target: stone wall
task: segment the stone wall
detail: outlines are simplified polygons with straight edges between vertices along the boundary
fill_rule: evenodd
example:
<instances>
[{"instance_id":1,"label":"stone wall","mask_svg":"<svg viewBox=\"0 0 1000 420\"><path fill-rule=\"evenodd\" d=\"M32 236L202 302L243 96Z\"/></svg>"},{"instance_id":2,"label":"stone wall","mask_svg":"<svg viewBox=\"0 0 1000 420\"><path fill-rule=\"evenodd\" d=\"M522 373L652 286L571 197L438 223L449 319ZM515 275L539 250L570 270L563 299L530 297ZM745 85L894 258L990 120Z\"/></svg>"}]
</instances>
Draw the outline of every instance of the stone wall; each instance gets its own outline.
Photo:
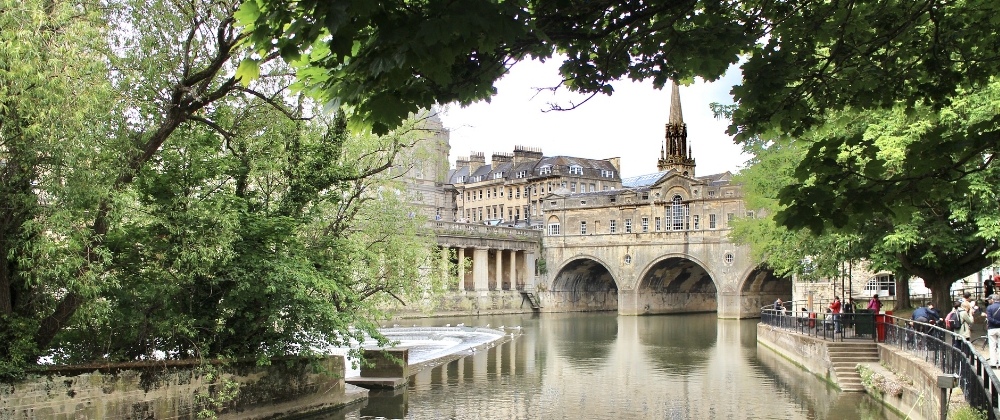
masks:
<instances>
[{"instance_id":1,"label":"stone wall","mask_svg":"<svg viewBox=\"0 0 1000 420\"><path fill-rule=\"evenodd\" d=\"M330 356L314 364L305 359L295 358L273 360L270 366L257 367L254 361L233 362L227 365L214 364L204 369L191 362L168 362L109 365L98 367L61 367L29 375L24 381L0 384L0 419L54 419L77 418L100 419L196 419L200 411L211 408L221 418L257 419L328 410L367 398L367 392L344 383L344 357ZM210 404L210 400L226 396L225 402L217 407ZM226 382L239 389L236 393L226 392Z\"/></svg>"},{"instance_id":2,"label":"stone wall","mask_svg":"<svg viewBox=\"0 0 1000 420\"><path fill-rule=\"evenodd\" d=\"M461 291L449 291L433 296L429 296L418 304L400 305L396 302L392 302L385 310L400 318L442 316L483 315L510 313L524 313L533 311L530 303L523 299L519 291L515 290Z\"/></svg>"},{"instance_id":3,"label":"stone wall","mask_svg":"<svg viewBox=\"0 0 1000 420\"><path fill-rule=\"evenodd\" d=\"M780 354L825 381L836 384L837 380L832 364L829 359L826 342L808 336L795 334L760 323L757 327L757 339L759 344L763 345Z\"/></svg>"},{"instance_id":4,"label":"stone wall","mask_svg":"<svg viewBox=\"0 0 1000 420\"><path fill-rule=\"evenodd\" d=\"M934 419L939 417L940 401L940 390L937 386L937 376L942 372L931 364L884 344L879 344L879 357L881 362L899 376L904 376L912 381L903 388L902 396L898 397L876 393L872 395L902 413L909 413L911 418L917 418Z\"/></svg>"}]
</instances>

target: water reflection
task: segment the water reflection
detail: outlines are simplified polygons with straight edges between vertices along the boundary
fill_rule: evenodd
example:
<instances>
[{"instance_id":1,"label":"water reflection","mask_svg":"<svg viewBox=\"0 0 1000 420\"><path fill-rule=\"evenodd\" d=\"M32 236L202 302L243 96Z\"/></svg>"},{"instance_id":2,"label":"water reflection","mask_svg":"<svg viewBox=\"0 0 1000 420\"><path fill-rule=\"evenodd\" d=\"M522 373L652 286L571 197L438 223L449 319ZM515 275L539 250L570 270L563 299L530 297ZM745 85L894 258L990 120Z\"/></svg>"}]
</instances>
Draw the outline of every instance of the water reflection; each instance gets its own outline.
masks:
<instances>
[{"instance_id":1,"label":"water reflection","mask_svg":"<svg viewBox=\"0 0 1000 420\"><path fill-rule=\"evenodd\" d=\"M405 393L374 394L365 408L353 407L314 418L356 419L365 416L423 419L449 418L466 419L589 419L648 418L685 419L712 418L756 419L894 419L898 418L863 394L840 392L756 343L756 321L717 320L714 314L626 317L609 314L582 314L578 313L472 318L429 319L415 322L426 326L463 322L469 325L524 325L523 334L505 344L412 376Z\"/></svg>"}]
</instances>

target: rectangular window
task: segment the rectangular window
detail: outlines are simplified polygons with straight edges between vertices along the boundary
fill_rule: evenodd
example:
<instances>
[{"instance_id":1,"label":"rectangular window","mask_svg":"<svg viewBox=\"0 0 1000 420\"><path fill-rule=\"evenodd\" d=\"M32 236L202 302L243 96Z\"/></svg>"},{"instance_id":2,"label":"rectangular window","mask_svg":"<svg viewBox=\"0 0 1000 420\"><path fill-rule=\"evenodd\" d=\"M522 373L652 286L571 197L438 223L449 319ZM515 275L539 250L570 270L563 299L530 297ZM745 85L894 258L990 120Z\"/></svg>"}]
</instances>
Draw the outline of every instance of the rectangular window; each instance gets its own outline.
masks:
<instances>
[{"instance_id":1,"label":"rectangular window","mask_svg":"<svg viewBox=\"0 0 1000 420\"><path fill-rule=\"evenodd\" d=\"M746 213L746 217L751 219L754 218L755 214L754 211L747 211Z\"/></svg>"},{"instance_id":2,"label":"rectangular window","mask_svg":"<svg viewBox=\"0 0 1000 420\"><path fill-rule=\"evenodd\" d=\"M576 189L577 183L575 182L571 182L570 185L570 192L572 193L576 193Z\"/></svg>"},{"instance_id":3,"label":"rectangular window","mask_svg":"<svg viewBox=\"0 0 1000 420\"><path fill-rule=\"evenodd\" d=\"M591 182L589 192L595 192L596 190L596 185L592 183Z\"/></svg>"},{"instance_id":4,"label":"rectangular window","mask_svg":"<svg viewBox=\"0 0 1000 420\"><path fill-rule=\"evenodd\" d=\"M569 171L570 174L581 175L582 175L582 167L578 166L570 166Z\"/></svg>"},{"instance_id":5,"label":"rectangular window","mask_svg":"<svg viewBox=\"0 0 1000 420\"><path fill-rule=\"evenodd\" d=\"M734 220L735 214L733 213L727 213L727 226L729 226L732 222Z\"/></svg>"},{"instance_id":6,"label":"rectangular window","mask_svg":"<svg viewBox=\"0 0 1000 420\"><path fill-rule=\"evenodd\" d=\"M641 199L644 200L648 200L649 198L649 194L648 192L644 192L643 194L642 192Z\"/></svg>"},{"instance_id":7,"label":"rectangular window","mask_svg":"<svg viewBox=\"0 0 1000 420\"><path fill-rule=\"evenodd\" d=\"M632 219L628 218L626 219L625 220L625 233L632 233Z\"/></svg>"},{"instance_id":8,"label":"rectangular window","mask_svg":"<svg viewBox=\"0 0 1000 420\"><path fill-rule=\"evenodd\" d=\"M482 200L483 198L483 192L484 191L480 190L479 191L478 199Z\"/></svg>"},{"instance_id":9,"label":"rectangular window","mask_svg":"<svg viewBox=\"0 0 1000 420\"><path fill-rule=\"evenodd\" d=\"M542 167L539 169L539 174L542 175L550 174L552 170L552 169L551 165L547 165Z\"/></svg>"},{"instance_id":10,"label":"rectangular window","mask_svg":"<svg viewBox=\"0 0 1000 420\"><path fill-rule=\"evenodd\" d=\"M657 231L657 232L661 230L661 218L659 217L655 217L654 219L655 231Z\"/></svg>"},{"instance_id":11,"label":"rectangular window","mask_svg":"<svg viewBox=\"0 0 1000 420\"><path fill-rule=\"evenodd\" d=\"M582 235L586 235L587 233L587 222L585 221L581 221L580 228L580 234Z\"/></svg>"},{"instance_id":12,"label":"rectangular window","mask_svg":"<svg viewBox=\"0 0 1000 420\"><path fill-rule=\"evenodd\" d=\"M554 223L549 225L549 235L552 236L559 235L560 233L560 225L556 223Z\"/></svg>"},{"instance_id":13,"label":"rectangular window","mask_svg":"<svg viewBox=\"0 0 1000 420\"><path fill-rule=\"evenodd\" d=\"M713 197L715 196L715 192L714 190L710 190L709 192L708 190L708 195L709 197Z\"/></svg>"},{"instance_id":14,"label":"rectangular window","mask_svg":"<svg viewBox=\"0 0 1000 420\"><path fill-rule=\"evenodd\" d=\"M641 220L641 224L642 232L644 233L648 232L649 225L648 221L648 217L643 217Z\"/></svg>"},{"instance_id":15,"label":"rectangular window","mask_svg":"<svg viewBox=\"0 0 1000 420\"><path fill-rule=\"evenodd\" d=\"M694 215L693 218L693 229L696 230L700 229L699 224L699 215Z\"/></svg>"},{"instance_id":16,"label":"rectangular window","mask_svg":"<svg viewBox=\"0 0 1000 420\"><path fill-rule=\"evenodd\" d=\"M517 187L515 191L515 198L521 198L521 188L519 187Z\"/></svg>"},{"instance_id":17,"label":"rectangular window","mask_svg":"<svg viewBox=\"0 0 1000 420\"><path fill-rule=\"evenodd\" d=\"M716 229L716 214L709 214L709 229Z\"/></svg>"},{"instance_id":18,"label":"rectangular window","mask_svg":"<svg viewBox=\"0 0 1000 420\"><path fill-rule=\"evenodd\" d=\"M610 220L609 223L609 233L613 233L612 234L616 233L616 221L614 220Z\"/></svg>"}]
</instances>

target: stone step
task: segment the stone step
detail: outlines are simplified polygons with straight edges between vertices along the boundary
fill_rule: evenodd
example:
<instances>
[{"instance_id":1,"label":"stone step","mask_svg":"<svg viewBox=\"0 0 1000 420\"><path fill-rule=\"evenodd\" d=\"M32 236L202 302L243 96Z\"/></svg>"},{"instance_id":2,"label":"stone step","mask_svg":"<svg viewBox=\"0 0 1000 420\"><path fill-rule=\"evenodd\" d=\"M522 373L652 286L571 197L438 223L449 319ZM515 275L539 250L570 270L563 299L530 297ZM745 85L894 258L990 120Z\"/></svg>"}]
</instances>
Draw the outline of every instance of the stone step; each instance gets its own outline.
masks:
<instances>
[{"instance_id":1,"label":"stone step","mask_svg":"<svg viewBox=\"0 0 1000 420\"><path fill-rule=\"evenodd\" d=\"M866 356L830 356L830 360L832 363L843 362L851 362L855 363L868 362L878 362L879 358L876 356L864 355Z\"/></svg>"}]
</instances>

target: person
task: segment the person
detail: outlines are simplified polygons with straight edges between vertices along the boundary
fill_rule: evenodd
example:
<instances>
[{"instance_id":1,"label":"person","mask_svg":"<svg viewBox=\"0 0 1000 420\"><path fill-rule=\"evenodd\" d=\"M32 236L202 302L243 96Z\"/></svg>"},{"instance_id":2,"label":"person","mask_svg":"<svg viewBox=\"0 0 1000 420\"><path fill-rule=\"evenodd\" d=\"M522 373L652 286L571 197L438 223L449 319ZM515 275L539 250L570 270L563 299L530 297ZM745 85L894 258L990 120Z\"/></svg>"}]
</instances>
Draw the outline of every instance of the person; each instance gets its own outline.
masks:
<instances>
[{"instance_id":1,"label":"person","mask_svg":"<svg viewBox=\"0 0 1000 420\"><path fill-rule=\"evenodd\" d=\"M985 314L987 321L987 335L990 358L990 366L994 368L1000 368L1000 298L995 294L990 296L988 300L989 305L986 309Z\"/></svg>"},{"instance_id":2,"label":"person","mask_svg":"<svg viewBox=\"0 0 1000 420\"><path fill-rule=\"evenodd\" d=\"M834 301L830 304L828 308L834 323L835 332L841 332L841 327L839 322L839 318L841 311L842 305L839 297L835 295Z\"/></svg>"},{"instance_id":3,"label":"person","mask_svg":"<svg viewBox=\"0 0 1000 420\"><path fill-rule=\"evenodd\" d=\"M974 322L974 318L972 317L971 312L966 308L970 307L969 302L963 302L955 309L957 310L961 321L961 325L957 331L958 334L967 340L971 340L971 326Z\"/></svg>"},{"instance_id":4,"label":"person","mask_svg":"<svg viewBox=\"0 0 1000 420\"><path fill-rule=\"evenodd\" d=\"M782 311L783 313L784 308L782 300L779 298L774 302L773 309L776 311Z\"/></svg>"},{"instance_id":5,"label":"person","mask_svg":"<svg viewBox=\"0 0 1000 420\"><path fill-rule=\"evenodd\" d=\"M919 307L915 309L911 317L912 320L918 323L928 325L932 325L942 318L934 309L933 303L929 303L924 307ZM918 329L918 331L924 332L930 329L923 327Z\"/></svg>"},{"instance_id":6,"label":"person","mask_svg":"<svg viewBox=\"0 0 1000 420\"><path fill-rule=\"evenodd\" d=\"M877 295L873 295L868 304L867 309L873 310L875 314L879 313L882 307L882 303Z\"/></svg>"},{"instance_id":7,"label":"person","mask_svg":"<svg viewBox=\"0 0 1000 420\"><path fill-rule=\"evenodd\" d=\"M986 297L990 296L994 293L995 287L995 283L991 276L987 276L987 277L983 282L984 293L983 296Z\"/></svg>"}]
</instances>

